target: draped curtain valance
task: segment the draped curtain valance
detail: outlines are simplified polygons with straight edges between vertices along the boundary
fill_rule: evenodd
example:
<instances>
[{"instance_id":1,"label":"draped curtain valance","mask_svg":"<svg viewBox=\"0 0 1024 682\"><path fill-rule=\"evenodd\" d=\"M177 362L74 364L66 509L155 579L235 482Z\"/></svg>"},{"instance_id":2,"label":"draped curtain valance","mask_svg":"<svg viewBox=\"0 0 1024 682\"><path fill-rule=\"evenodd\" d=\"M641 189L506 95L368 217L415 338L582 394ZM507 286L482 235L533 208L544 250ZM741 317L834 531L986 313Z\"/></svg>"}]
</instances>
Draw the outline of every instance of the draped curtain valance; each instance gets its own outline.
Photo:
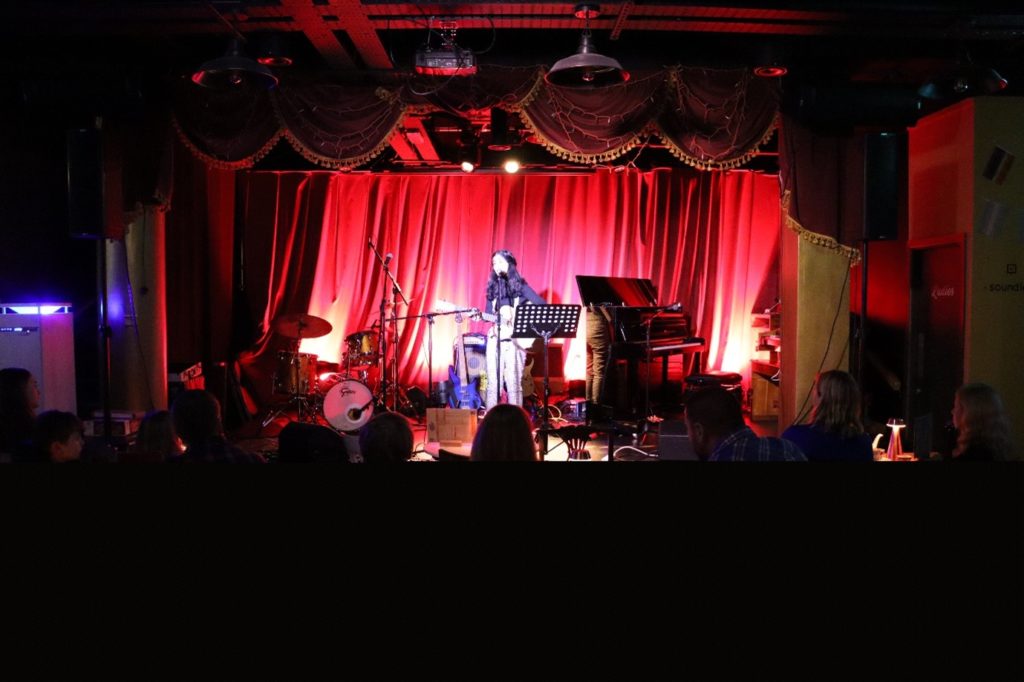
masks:
<instances>
[{"instance_id":1,"label":"draped curtain valance","mask_svg":"<svg viewBox=\"0 0 1024 682\"><path fill-rule=\"evenodd\" d=\"M773 132L778 114L779 88L774 81L758 78L746 69L727 70L676 66L614 86L593 90L580 90L548 85L540 68L487 67L471 78L452 78L431 90L411 82L401 86L283 83L274 91L243 90L227 92L208 91L185 81L177 92L174 124L185 145L209 165L224 168L250 168L283 137L308 160L328 169L354 168L381 154L405 115L444 111L465 115L499 106L519 114L524 123L551 154L576 163L591 164L618 159L649 137L658 137L671 153L689 166L705 170L735 168L749 159Z\"/></svg>"}]
</instances>

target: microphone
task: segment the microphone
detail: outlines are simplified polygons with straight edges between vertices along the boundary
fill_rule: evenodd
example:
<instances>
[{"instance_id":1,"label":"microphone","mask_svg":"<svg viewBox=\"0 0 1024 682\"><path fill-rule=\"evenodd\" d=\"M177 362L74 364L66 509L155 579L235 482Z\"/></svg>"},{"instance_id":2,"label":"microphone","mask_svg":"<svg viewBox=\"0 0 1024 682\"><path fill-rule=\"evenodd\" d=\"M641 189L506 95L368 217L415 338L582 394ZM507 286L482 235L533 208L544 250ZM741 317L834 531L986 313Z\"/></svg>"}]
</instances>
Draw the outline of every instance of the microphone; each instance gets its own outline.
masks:
<instances>
[{"instance_id":1,"label":"microphone","mask_svg":"<svg viewBox=\"0 0 1024 682\"><path fill-rule=\"evenodd\" d=\"M392 261L393 257L394 257L392 253L387 253L384 259L384 264L387 265Z\"/></svg>"}]
</instances>

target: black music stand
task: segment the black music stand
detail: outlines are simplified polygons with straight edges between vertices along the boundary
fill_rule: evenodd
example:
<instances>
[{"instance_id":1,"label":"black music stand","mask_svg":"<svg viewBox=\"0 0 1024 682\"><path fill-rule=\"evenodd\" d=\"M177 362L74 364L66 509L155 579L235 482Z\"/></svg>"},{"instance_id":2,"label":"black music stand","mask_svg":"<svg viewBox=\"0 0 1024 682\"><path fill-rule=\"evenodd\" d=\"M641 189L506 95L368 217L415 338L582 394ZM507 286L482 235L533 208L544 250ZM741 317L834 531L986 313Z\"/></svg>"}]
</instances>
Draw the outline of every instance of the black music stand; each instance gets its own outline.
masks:
<instances>
[{"instance_id":1,"label":"black music stand","mask_svg":"<svg viewBox=\"0 0 1024 682\"><path fill-rule=\"evenodd\" d=\"M513 323L512 338L525 338L540 337L543 341L543 368L544 372L542 425L538 431L541 435L541 459L547 454L547 436L549 432L548 400L550 395L548 357L548 346L550 338L576 338L581 309L580 304L544 304L542 305L522 305L517 307Z\"/></svg>"}]
</instances>

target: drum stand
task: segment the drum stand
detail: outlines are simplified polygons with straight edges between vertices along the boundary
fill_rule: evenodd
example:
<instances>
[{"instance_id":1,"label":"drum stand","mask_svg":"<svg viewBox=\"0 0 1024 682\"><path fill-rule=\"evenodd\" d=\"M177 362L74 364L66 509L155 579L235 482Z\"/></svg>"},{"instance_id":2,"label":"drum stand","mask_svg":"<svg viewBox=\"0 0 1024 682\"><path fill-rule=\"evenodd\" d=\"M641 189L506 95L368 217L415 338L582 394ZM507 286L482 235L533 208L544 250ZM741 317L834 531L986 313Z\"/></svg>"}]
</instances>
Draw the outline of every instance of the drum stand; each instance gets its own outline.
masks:
<instances>
[{"instance_id":1,"label":"drum stand","mask_svg":"<svg viewBox=\"0 0 1024 682\"><path fill-rule=\"evenodd\" d=\"M297 340L294 345L294 349L291 353L290 369L293 390L287 402L269 414L261 423L261 428L265 428L277 417L287 414L293 407L297 412L296 422L319 423L317 409L309 404L310 400L309 394L303 394L299 392L300 381L299 344Z\"/></svg>"}]
</instances>

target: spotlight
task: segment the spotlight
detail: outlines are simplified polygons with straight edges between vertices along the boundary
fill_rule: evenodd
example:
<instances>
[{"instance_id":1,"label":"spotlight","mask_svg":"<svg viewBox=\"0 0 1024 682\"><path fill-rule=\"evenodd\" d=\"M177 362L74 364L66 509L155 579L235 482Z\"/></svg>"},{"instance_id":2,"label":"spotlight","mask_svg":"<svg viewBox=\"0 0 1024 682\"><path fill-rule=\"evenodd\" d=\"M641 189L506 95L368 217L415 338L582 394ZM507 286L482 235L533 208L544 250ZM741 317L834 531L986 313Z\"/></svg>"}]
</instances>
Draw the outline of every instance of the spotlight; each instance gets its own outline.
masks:
<instances>
[{"instance_id":1,"label":"spotlight","mask_svg":"<svg viewBox=\"0 0 1024 682\"><path fill-rule=\"evenodd\" d=\"M460 168L467 173L472 173L479 164L479 153L480 155L479 143L473 128L470 126L462 130L458 145L458 160L460 164Z\"/></svg>"},{"instance_id":2,"label":"spotlight","mask_svg":"<svg viewBox=\"0 0 1024 682\"><path fill-rule=\"evenodd\" d=\"M995 69L990 68L982 70L980 80L983 89L986 93L991 94L1004 90L1008 87L1008 81L999 74Z\"/></svg>"},{"instance_id":3,"label":"spotlight","mask_svg":"<svg viewBox=\"0 0 1024 682\"><path fill-rule=\"evenodd\" d=\"M492 107L490 114L490 125L491 137L487 147L490 151L507 151L511 149L511 143L509 139L509 134L508 115L506 111L497 107Z\"/></svg>"},{"instance_id":4,"label":"spotlight","mask_svg":"<svg viewBox=\"0 0 1024 682\"><path fill-rule=\"evenodd\" d=\"M517 173L520 169L520 165L519 161L513 158L511 158L506 160L503 164L503 168L507 174L513 174Z\"/></svg>"}]
</instances>

